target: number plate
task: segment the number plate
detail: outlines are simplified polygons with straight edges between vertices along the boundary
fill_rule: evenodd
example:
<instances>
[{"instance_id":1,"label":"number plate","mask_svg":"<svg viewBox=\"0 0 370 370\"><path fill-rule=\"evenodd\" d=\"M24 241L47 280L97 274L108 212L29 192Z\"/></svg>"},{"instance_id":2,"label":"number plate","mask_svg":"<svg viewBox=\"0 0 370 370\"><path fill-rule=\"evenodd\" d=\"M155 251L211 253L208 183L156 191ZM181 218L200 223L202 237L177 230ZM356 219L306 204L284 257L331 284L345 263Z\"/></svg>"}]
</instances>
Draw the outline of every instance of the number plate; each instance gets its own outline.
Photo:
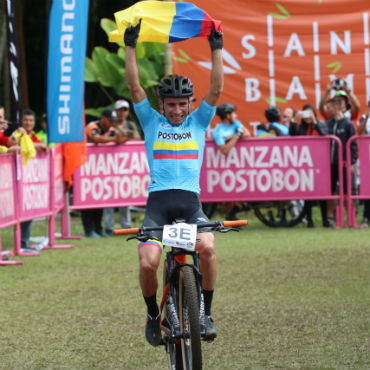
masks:
<instances>
[{"instance_id":1,"label":"number plate","mask_svg":"<svg viewBox=\"0 0 370 370\"><path fill-rule=\"evenodd\" d=\"M165 225L163 229L163 235L162 244L173 247L180 248L192 251L195 249L197 229L197 225L195 224L178 223L171 225Z\"/></svg>"}]
</instances>

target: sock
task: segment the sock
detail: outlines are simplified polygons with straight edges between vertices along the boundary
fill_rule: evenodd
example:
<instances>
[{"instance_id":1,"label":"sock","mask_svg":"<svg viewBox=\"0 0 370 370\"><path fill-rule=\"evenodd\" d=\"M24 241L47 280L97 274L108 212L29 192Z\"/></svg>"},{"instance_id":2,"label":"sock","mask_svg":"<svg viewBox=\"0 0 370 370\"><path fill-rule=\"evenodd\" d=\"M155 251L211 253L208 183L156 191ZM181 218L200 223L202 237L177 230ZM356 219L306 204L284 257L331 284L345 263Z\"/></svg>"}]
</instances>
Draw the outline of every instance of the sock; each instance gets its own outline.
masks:
<instances>
[{"instance_id":1,"label":"sock","mask_svg":"<svg viewBox=\"0 0 370 370\"><path fill-rule=\"evenodd\" d=\"M156 318L158 316L159 312L159 308L157 304L156 298L156 294L152 295L154 296L146 297L144 295L144 299L147 306L148 312L148 313L152 318Z\"/></svg>"},{"instance_id":2,"label":"sock","mask_svg":"<svg viewBox=\"0 0 370 370\"><path fill-rule=\"evenodd\" d=\"M205 315L207 316L211 316L211 308L213 296L214 290L207 290L203 289L204 301L205 311Z\"/></svg>"}]
</instances>

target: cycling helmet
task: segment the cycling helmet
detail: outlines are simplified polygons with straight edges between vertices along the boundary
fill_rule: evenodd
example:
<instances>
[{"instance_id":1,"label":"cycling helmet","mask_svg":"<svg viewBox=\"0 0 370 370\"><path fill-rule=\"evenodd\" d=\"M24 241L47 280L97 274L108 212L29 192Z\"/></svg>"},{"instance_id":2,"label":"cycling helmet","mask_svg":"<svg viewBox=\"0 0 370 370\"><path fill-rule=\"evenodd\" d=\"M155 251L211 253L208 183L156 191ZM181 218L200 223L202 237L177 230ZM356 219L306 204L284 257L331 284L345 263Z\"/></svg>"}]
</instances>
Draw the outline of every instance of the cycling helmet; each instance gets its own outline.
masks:
<instances>
[{"instance_id":1,"label":"cycling helmet","mask_svg":"<svg viewBox=\"0 0 370 370\"><path fill-rule=\"evenodd\" d=\"M279 122L280 120L280 112L279 108L275 107L276 106L271 106L265 110L265 116L269 123L270 122Z\"/></svg>"},{"instance_id":2,"label":"cycling helmet","mask_svg":"<svg viewBox=\"0 0 370 370\"><path fill-rule=\"evenodd\" d=\"M171 97L189 97L193 95L193 85L188 77L183 76L179 75L170 75L162 78L160 82L157 87L157 92L158 96L162 98Z\"/></svg>"},{"instance_id":3,"label":"cycling helmet","mask_svg":"<svg viewBox=\"0 0 370 370\"><path fill-rule=\"evenodd\" d=\"M237 107L229 103L225 103L218 106L216 110L216 114L222 119L226 118L226 115L235 111Z\"/></svg>"}]
</instances>

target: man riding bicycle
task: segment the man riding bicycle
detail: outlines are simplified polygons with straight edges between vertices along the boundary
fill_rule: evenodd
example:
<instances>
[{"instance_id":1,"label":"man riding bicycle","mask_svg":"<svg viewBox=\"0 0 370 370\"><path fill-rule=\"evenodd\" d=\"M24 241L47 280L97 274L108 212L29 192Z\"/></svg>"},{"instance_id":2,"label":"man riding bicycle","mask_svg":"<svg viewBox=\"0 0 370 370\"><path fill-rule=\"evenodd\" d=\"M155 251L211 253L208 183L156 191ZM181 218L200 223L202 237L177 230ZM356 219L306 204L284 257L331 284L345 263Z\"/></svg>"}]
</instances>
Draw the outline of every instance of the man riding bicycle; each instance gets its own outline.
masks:
<instances>
[{"instance_id":1,"label":"man riding bicycle","mask_svg":"<svg viewBox=\"0 0 370 370\"><path fill-rule=\"evenodd\" d=\"M157 88L162 115L152 108L140 83L135 49L140 29L140 22L137 26L127 28L124 37L126 48L126 78L136 113L144 133L150 171L149 194L143 226L159 226L170 223L180 218L186 222L195 224L209 221L201 209L199 180L205 142L205 133L216 111L216 105L223 89L223 73L222 54L223 40L222 33L213 29L208 39L212 52L211 86L199 108L190 113L190 99L193 94L193 86L189 78L177 75L171 75L163 78ZM150 232L150 239L138 244L139 264L140 264L139 277L140 284L147 307L146 339L154 346L161 344L160 311L155 298L158 286L157 271L162 253L161 232ZM201 272L203 276L202 284L206 317L206 339L216 338L216 331L211 314L211 306L217 271L213 232L206 231L197 235L198 242L196 248L199 252Z\"/></svg>"}]
</instances>

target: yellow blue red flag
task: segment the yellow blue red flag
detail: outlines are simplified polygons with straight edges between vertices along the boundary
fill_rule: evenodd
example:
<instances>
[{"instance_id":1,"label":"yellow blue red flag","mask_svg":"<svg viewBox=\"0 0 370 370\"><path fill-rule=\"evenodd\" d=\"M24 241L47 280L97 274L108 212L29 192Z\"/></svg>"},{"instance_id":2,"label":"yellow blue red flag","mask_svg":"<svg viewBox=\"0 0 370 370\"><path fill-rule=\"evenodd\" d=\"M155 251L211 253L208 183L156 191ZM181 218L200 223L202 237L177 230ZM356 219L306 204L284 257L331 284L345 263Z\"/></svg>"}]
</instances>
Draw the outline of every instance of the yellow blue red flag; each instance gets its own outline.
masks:
<instances>
[{"instance_id":1,"label":"yellow blue red flag","mask_svg":"<svg viewBox=\"0 0 370 370\"><path fill-rule=\"evenodd\" d=\"M206 37L211 33L212 27L219 31L221 28L221 21L213 20L208 13L191 3L181 2L151 1L141 1L127 9L114 13L117 29L109 33L109 42L122 42L126 28L132 26L136 26L141 18L142 20L138 42L150 42L171 43L181 41L195 37Z\"/></svg>"}]
</instances>

